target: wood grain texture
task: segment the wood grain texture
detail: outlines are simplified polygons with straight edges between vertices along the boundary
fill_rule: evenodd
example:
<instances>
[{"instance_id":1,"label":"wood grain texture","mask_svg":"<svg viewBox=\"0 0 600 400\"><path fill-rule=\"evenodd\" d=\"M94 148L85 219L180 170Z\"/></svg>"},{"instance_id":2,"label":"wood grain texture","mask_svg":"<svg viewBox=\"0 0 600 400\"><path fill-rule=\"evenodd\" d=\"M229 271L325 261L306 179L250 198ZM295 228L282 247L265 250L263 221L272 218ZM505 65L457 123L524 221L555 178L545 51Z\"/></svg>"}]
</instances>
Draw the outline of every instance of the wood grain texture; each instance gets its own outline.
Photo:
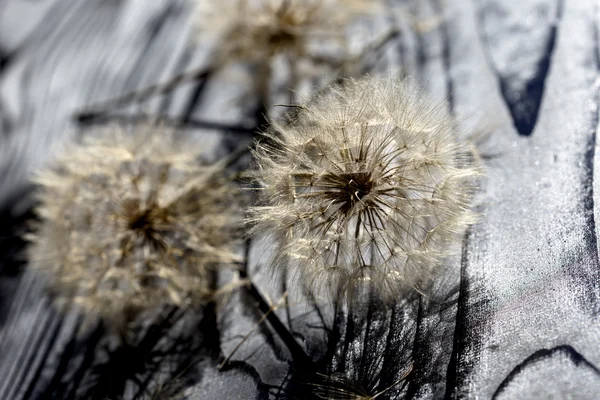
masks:
<instances>
[{"instance_id":1,"label":"wood grain texture","mask_svg":"<svg viewBox=\"0 0 600 400\"><path fill-rule=\"evenodd\" d=\"M359 380L366 390L379 391L392 386L381 398L434 399L574 398L595 399L600 391L600 269L598 245L598 167L596 147L600 108L600 7L595 0L522 0L514 3L501 0L389 0L384 13L357 31L356 43L367 42L392 26L401 32L389 45L365 59L365 69L372 74L406 73L457 115L461 130L476 137L486 165L486 178L477 200L482 219L466 235L462 255L448 261L444 274L429 297L401 302L385 311L369 310L363 315L335 314L326 305L309 303L290 280L274 281L268 274L269 244L259 239L254 243L249 260L254 281L275 302L290 288L290 303L276 311L324 373L343 371ZM77 313L58 314L49 304L40 275L26 268L18 253L23 244L13 236L22 230L31 204L27 175L60 151L63 142L82 131L70 117L77 108L165 80L173 75L209 64L209 52L197 43L191 4L183 0L57 0L38 2L0 0L0 202L2 209L0 277L0 399L44 399L49 386L75 395L92 365L87 361L103 342L92 333L75 340L81 321ZM219 310L217 339L205 330L209 316L191 317L172 332L173 344L194 347L185 335L195 328L211 351L198 350L201 359L193 367L195 378L185 382L187 396L192 399L251 398L293 398L302 388L304 377L290 368L291 360L282 342L263 324L236 352L225 370L217 371L218 353L228 354L260 318L249 298L239 291ZM189 83L174 91L120 111L193 118L232 125L252 124L259 105L249 89L254 71L231 66L213 76L206 84ZM200 145L216 158L252 136L215 129L184 129L192 145ZM273 98L287 103L286 70L278 70ZM300 94L330 78L323 75L298 86ZM412 363L413 370L406 384L395 385L398 376ZM172 354L180 350L170 342L160 342ZM134 383L125 390L126 399L136 394Z\"/></svg>"}]
</instances>

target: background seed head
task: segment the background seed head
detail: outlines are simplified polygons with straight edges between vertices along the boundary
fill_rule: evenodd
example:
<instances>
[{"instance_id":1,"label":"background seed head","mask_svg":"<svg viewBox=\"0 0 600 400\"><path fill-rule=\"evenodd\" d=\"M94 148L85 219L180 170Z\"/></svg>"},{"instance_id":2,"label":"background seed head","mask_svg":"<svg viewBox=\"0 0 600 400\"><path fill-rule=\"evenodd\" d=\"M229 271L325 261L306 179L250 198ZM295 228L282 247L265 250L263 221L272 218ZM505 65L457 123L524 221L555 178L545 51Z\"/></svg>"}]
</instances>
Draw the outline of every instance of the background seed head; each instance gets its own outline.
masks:
<instances>
[{"instance_id":1,"label":"background seed head","mask_svg":"<svg viewBox=\"0 0 600 400\"><path fill-rule=\"evenodd\" d=\"M149 128L126 132L116 129L90 134L81 144L74 145L50 168L40 173L36 180L40 186L38 214L40 218L29 249L31 264L48 272L52 288L59 303L74 303L117 324L129 320L142 311L164 304L185 306L202 304L211 293L211 269L238 260L234 250L237 220L234 189L222 176L220 166L201 165L196 153L182 147L170 132Z\"/></svg>"},{"instance_id":2,"label":"background seed head","mask_svg":"<svg viewBox=\"0 0 600 400\"><path fill-rule=\"evenodd\" d=\"M241 60L262 61L278 53L288 53L301 58L310 53L309 47L323 41L342 43L345 39L345 29L354 18L368 9L364 0L212 0L203 0L199 5L199 18L198 25L202 35L217 34L219 44L217 49L222 61Z\"/></svg>"},{"instance_id":3,"label":"background seed head","mask_svg":"<svg viewBox=\"0 0 600 400\"><path fill-rule=\"evenodd\" d=\"M258 143L255 155L263 191L262 204L250 209L250 221L255 224L254 232L270 232L276 243L274 268L292 273L313 293L325 293L336 299L341 295L356 297L356 290L366 287L373 289L382 300L391 301L415 288L420 290L439 271L443 261L458 249L465 229L476 220L470 205L480 172L471 145L457 135L452 120L442 105L435 104L406 81L369 77L350 81L319 95L305 105L285 124L274 124L264 143Z\"/></svg>"}]
</instances>

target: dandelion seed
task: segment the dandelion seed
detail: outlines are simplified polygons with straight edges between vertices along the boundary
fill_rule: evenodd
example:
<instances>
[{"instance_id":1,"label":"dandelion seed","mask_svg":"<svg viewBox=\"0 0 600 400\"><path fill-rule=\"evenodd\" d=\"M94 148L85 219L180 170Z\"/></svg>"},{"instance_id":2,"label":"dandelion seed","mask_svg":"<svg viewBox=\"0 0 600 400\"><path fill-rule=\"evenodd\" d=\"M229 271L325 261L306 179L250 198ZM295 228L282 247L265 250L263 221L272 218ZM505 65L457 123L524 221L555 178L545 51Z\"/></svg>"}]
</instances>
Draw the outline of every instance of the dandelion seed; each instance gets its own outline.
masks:
<instances>
[{"instance_id":1,"label":"dandelion seed","mask_svg":"<svg viewBox=\"0 0 600 400\"><path fill-rule=\"evenodd\" d=\"M250 208L250 221L255 224L253 232L271 234L276 247L273 267L275 271L285 269L311 292L329 294L334 300L344 295L351 300L361 288L373 288L381 300L391 301L415 288L419 290L437 274L443 261L457 250L463 231L476 220L470 205L479 172L471 145L456 134L452 120L442 106L433 103L404 80L366 78L359 80L351 80L320 95L300 108L287 124L275 124L266 136L270 143L258 143L255 154L263 193L263 204Z\"/></svg>"},{"instance_id":2,"label":"dandelion seed","mask_svg":"<svg viewBox=\"0 0 600 400\"><path fill-rule=\"evenodd\" d=\"M316 382L306 384L310 388L309 392L312 397L316 399L335 400L373 400L382 398L387 392L402 382L406 382L406 379L412 370L412 364L393 384L380 391L374 392L366 389L358 383L340 373L336 373L331 375L316 374Z\"/></svg>"},{"instance_id":3,"label":"dandelion seed","mask_svg":"<svg viewBox=\"0 0 600 400\"><path fill-rule=\"evenodd\" d=\"M234 189L222 175L222 166L200 164L196 153L184 148L170 132L148 128L129 132L110 130L85 138L82 144L74 145L53 167L41 172L37 178L40 188L38 213L41 220L36 228L29 251L31 264L48 272L52 288L60 304L74 303L118 325L131 319L140 312L162 305L193 306L205 303L211 292L211 271L218 266L238 261L235 251L235 228L238 221Z\"/></svg>"}]
</instances>

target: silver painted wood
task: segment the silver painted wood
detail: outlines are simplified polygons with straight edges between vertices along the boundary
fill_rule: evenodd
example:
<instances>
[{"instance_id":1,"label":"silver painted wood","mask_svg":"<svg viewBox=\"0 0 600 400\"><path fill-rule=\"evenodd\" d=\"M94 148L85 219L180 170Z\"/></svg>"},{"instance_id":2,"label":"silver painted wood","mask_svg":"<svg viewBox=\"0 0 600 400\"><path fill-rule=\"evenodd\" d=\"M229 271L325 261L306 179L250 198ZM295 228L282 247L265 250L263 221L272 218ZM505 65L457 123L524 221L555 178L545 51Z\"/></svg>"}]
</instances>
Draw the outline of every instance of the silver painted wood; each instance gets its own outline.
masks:
<instances>
[{"instance_id":1,"label":"silver painted wood","mask_svg":"<svg viewBox=\"0 0 600 400\"><path fill-rule=\"evenodd\" d=\"M522 0L514 3L501 0L389 0L385 14L358 33L374 38L388 27L397 27L401 34L366 64L372 74L404 73L416 80L434 97L446 101L463 131L478 139L487 174L477 201L482 220L467 235L462 256L449 261L432 297L398 304L381 315L373 313L365 320L345 315L341 323L342 337L337 353L323 361L325 368L358 371L364 356L390 358L414 367L408 385L389 391L389 398L460 399L557 398L595 399L600 391L600 269L597 238L598 201L596 140L600 109L600 7L595 0ZM209 63L209 53L198 45L191 6L183 0L108 0L27 2L6 0L0 3L0 198L8 222L15 221L31 202L22 193L30 173L60 151L63 141L81 133L70 117L77 108L168 79L174 75ZM0 270L0 399L37 398L62 367L61 360L71 356L76 367L82 361L68 351L81 322L73 312L61 317L48 303L39 273L10 263L16 256L4 248ZM289 355L280 341L265 327L261 327L237 350L227 371L217 371L218 356L208 355L196 365L198 378L184 391L190 399L235 398L289 398L277 387L290 380ZM252 123L254 104L248 84L253 72L231 66L213 77L192 109L192 117L230 124ZM289 306L276 311L315 360L326 358L327 338L323 326L333 326L332 310L323 304L312 305L292 293ZM250 300L237 292L219 312L220 353L227 355L244 335L255 327L257 317ZM275 302L295 282L276 283L267 272L269 246L258 241L250 253L250 264L256 284ZM188 84L172 92L123 111L182 115L193 97L195 84ZM191 143L203 145L213 155L225 154L225 144L243 140L233 134L211 130L187 129ZM377 376L402 373L383 361L375 366ZM303 94L321 79L299 86ZM286 91L276 91L273 96L286 100ZM66 368L65 380L79 375ZM135 389L130 385L125 396L132 397ZM0 247L14 244L4 237Z\"/></svg>"}]
</instances>

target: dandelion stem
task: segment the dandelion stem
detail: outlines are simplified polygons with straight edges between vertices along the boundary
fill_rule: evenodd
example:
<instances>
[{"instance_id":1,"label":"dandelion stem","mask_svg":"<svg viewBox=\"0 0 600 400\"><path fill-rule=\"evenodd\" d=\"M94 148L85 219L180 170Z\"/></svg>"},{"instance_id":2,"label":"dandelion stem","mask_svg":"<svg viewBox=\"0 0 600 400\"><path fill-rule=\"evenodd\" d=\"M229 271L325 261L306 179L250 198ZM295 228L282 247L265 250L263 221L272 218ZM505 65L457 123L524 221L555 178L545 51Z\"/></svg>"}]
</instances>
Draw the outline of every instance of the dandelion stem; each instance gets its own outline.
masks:
<instances>
[{"instance_id":1,"label":"dandelion stem","mask_svg":"<svg viewBox=\"0 0 600 400\"><path fill-rule=\"evenodd\" d=\"M78 124L85 126L101 124L114 121L116 122L137 124L142 123L152 123L152 122L171 127L180 128L211 129L235 133L246 134L253 134L256 130L254 127L241 125L230 125L225 123L196 119L192 118L185 120L178 119L165 116L146 114L126 115L128 114L118 114L99 113L87 115L84 119L77 119Z\"/></svg>"},{"instance_id":2,"label":"dandelion stem","mask_svg":"<svg viewBox=\"0 0 600 400\"><path fill-rule=\"evenodd\" d=\"M268 322L278 335L288 349L293 359L296 368L301 370L305 369L309 370L314 363L296 340L292 334L273 311L273 307L269 304L252 281L248 279L247 266L248 255L250 246L250 239L246 243L246 263L239 272L241 279L247 279L249 282L248 289L248 293L257 301L259 310L265 315Z\"/></svg>"},{"instance_id":3,"label":"dandelion stem","mask_svg":"<svg viewBox=\"0 0 600 400\"><path fill-rule=\"evenodd\" d=\"M385 33L381 36L373 43L369 47L366 51L370 51L371 52L376 53L380 51L389 43L400 35L400 31L397 29L391 29Z\"/></svg>"},{"instance_id":4,"label":"dandelion stem","mask_svg":"<svg viewBox=\"0 0 600 400\"><path fill-rule=\"evenodd\" d=\"M267 314L267 320L272 327L276 332L289 350L296 365L302 368L310 367L313 363L304 350L299 344L287 328L275 313L271 311L271 306L264 298L255 285L251 282L248 288L249 293L253 296L258 303L259 308L261 312Z\"/></svg>"},{"instance_id":5,"label":"dandelion stem","mask_svg":"<svg viewBox=\"0 0 600 400\"><path fill-rule=\"evenodd\" d=\"M251 147L247 145L242 145L235 149L224 158L221 162L224 168L230 167L232 165L245 155L250 153Z\"/></svg>"},{"instance_id":6,"label":"dandelion stem","mask_svg":"<svg viewBox=\"0 0 600 400\"><path fill-rule=\"evenodd\" d=\"M238 343L224 360L218 365L218 369L222 369L228 362L235 353L242 345L256 330L267 318L276 308L274 305L270 310L261 317L256 326L247 333L242 340Z\"/></svg>"},{"instance_id":7,"label":"dandelion stem","mask_svg":"<svg viewBox=\"0 0 600 400\"><path fill-rule=\"evenodd\" d=\"M167 93L173 90L178 86L187 82L205 80L213 73L215 67L202 67L177 75L165 82L149 86L145 88L127 93L121 96L91 105L79 111L74 114L75 119L81 122L94 118L105 113L112 108L122 106L133 101L143 101L157 94L162 94Z\"/></svg>"}]
</instances>

